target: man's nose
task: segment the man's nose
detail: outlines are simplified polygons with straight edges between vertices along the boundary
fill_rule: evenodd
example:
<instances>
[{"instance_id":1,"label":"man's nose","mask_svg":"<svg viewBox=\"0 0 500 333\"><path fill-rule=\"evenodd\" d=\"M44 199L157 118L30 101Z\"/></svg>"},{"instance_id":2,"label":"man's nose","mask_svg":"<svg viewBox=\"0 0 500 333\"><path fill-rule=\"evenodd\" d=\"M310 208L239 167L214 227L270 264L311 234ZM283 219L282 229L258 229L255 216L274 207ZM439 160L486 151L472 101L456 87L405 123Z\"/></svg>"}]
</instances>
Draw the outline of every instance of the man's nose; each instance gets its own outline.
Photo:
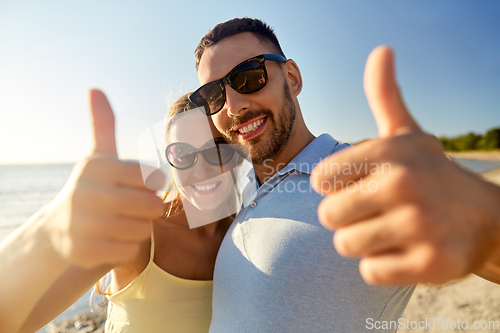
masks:
<instances>
[{"instance_id":1,"label":"man's nose","mask_svg":"<svg viewBox=\"0 0 500 333\"><path fill-rule=\"evenodd\" d=\"M250 109L251 104L247 96L247 95L236 92L233 88L226 84L225 88L226 94L226 106L227 112L229 117L234 117L239 115L243 111Z\"/></svg>"}]
</instances>

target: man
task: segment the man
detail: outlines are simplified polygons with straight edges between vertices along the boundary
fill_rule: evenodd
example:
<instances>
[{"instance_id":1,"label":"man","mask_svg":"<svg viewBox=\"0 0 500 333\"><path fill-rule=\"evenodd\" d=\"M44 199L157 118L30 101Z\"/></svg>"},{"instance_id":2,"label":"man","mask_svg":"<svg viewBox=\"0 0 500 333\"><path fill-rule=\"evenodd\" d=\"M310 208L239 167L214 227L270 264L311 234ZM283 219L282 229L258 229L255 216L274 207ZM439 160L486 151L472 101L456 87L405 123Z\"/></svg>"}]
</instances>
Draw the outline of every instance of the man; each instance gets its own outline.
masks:
<instances>
[{"instance_id":1,"label":"man","mask_svg":"<svg viewBox=\"0 0 500 333\"><path fill-rule=\"evenodd\" d=\"M270 28L258 20L245 18L232 20L218 25L202 39L196 51L198 76L202 86L190 98L199 106L204 106L206 113L211 116L217 129L232 143L244 145L248 148L253 160L256 175L261 185L253 202L240 213L228 231L219 251L214 276L214 288L212 332L364 332L368 319L394 321L399 318L411 296L413 288L384 288L369 286L362 279L358 271L358 261L341 257L331 246L331 234L320 226L316 211L321 197L311 189L309 178L313 168L322 159L347 146L326 135L315 138L306 127L297 98L302 88L302 79L297 64L291 59L286 60L277 40Z\"/></svg>"}]
</instances>

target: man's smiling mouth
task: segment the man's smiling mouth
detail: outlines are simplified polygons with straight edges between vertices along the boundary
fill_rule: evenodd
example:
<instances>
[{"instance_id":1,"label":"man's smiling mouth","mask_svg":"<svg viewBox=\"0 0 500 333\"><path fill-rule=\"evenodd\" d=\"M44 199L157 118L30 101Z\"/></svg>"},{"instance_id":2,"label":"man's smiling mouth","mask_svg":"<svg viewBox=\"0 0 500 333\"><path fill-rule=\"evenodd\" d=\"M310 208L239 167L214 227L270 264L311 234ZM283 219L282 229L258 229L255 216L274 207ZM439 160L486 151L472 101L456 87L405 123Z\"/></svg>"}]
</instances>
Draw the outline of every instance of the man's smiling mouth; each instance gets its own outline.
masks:
<instances>
[{"instance_id":1,"label":"man's smiling mouth","mask_svg":"<svg viewBox=\"0 0 500 333\"><path fill-rule=\"evenodd\" d=\"M238 130L239 133L244 134L251 132L257 129L264 121L263 119L260 119L252 123L239 129Z\"/></svg>"},{"instance_id":2,"label":"man's smiling mouth","mask_svg":"<svg viewBox=\"0 0 500 333\"><path fill-rule=\"evenodd\" d=\"M268 116L262 116L244 123L236 128L233 132L236 132L241 139L246 140L247 140L260 134L262 131L267 121Z\"/></svg>"}]
</instances>

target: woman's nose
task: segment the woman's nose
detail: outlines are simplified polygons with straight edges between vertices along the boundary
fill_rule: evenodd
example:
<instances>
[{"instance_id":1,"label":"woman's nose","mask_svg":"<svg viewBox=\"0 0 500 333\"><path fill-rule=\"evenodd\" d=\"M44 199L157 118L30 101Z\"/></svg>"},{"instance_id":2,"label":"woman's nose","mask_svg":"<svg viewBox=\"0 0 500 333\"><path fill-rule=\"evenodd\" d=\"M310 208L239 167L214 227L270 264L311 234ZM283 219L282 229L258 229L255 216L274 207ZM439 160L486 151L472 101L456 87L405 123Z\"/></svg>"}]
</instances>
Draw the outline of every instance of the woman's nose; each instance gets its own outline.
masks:
<instances>
[{"instance_id":1,"label":"woman's nose","mask_svg":"<svg viewBox=\"0 0 500 333\"><path fill-rule=\"evenodd\" d=\"M217 176L221 174L221 168L217 165L213 165L207 162L199 151L196 161L192 167L192 173L193 183L196 183L208 180Z\"/></svg>"}]
</instances>

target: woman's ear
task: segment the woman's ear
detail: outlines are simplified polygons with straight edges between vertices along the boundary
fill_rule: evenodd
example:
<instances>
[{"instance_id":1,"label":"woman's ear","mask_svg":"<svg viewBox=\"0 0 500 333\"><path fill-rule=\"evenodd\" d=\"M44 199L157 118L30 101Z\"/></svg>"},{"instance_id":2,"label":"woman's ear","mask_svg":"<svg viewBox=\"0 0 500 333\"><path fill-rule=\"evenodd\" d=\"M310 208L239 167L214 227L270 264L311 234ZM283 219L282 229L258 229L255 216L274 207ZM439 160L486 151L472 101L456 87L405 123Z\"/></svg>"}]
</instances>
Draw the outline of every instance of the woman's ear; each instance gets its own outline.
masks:
<instances>
[{"instance_id":1,"label":"woman's ear","mask_svg":"<svg viewBox=\"0 0 500 333\"><path fill-rule=\"evenodd\" d=\"M297 97L300 93L302 89L302 79L299 67L293 59L288 59L283 65L284 73L288 84L290 88L290 92L293 97Z\"/></svg>"}]
</instances>

